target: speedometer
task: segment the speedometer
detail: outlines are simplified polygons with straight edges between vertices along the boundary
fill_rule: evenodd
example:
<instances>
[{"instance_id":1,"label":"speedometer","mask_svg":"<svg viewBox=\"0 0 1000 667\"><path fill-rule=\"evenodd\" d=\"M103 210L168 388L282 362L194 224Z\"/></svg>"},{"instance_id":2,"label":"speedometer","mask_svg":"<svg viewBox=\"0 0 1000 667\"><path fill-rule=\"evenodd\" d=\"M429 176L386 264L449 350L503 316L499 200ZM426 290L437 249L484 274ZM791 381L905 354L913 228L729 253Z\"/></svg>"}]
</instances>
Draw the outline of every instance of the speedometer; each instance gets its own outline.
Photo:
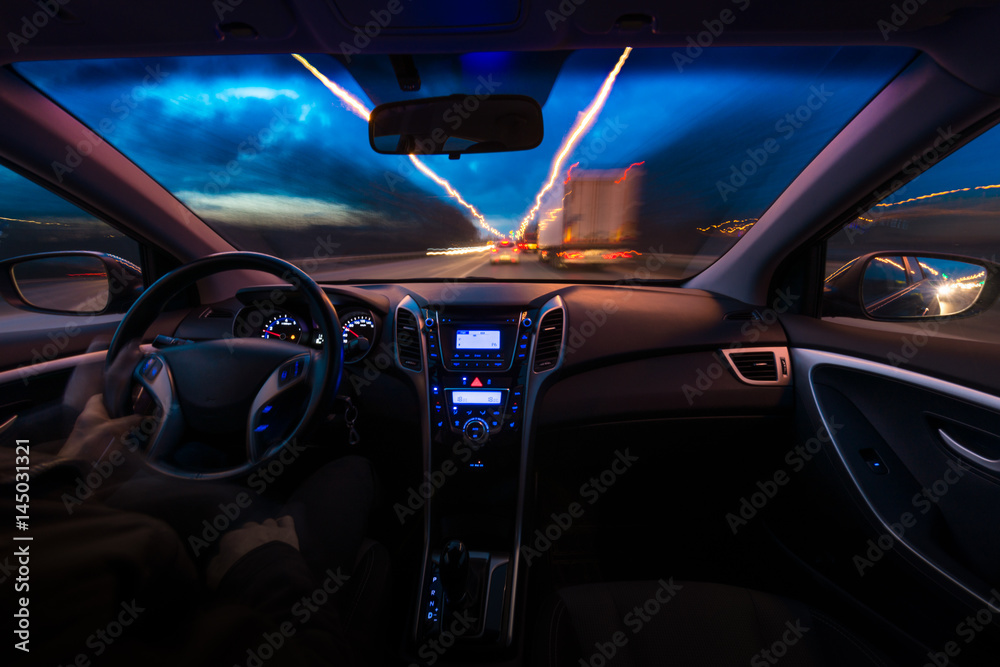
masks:
<instances>
[{"instance_id":1,"label":"speedometer","mask_svg":"<svg viewBox=\"0 0 1000 667\"><path fill-rule=\"evenodd\" d=\"M346 314L346 318L342 320L343 342L343 355L344 363L353 363L363 358L372 347L376 339L376 327L370 312L354 312Z\"/></svg>"},{"instance_id":2,"label":"speedometer","mask_svg":"<svg viewBox=\"0 0 1000 667\"><path fill-rule=\"evenodd\" d=\"M292 342L299 343L302 335L302 327L293 317L286 315L279 315L270 319L263 329L261 337L267 339L271 339L284 340Z\"/></svg>"}]
</instances>

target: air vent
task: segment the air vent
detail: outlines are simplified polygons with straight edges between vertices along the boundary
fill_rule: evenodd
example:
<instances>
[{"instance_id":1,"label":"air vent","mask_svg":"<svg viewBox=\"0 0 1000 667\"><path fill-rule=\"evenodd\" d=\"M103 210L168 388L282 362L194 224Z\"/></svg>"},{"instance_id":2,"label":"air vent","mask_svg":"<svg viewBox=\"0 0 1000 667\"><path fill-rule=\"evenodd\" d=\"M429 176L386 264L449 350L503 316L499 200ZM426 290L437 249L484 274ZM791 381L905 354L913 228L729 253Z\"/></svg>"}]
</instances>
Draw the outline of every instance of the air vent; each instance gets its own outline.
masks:
<instances>
[{"instance_id":1,"label":"air vent","mask_svg":"<svg viewBox=\"0 0 1000 667\"><path fill-rule=\"evenodd\" d=\"M562 308L558 308L549 311L542 317L538 331L533 368L535 372L547 371L555 367L559 360L563 334L563 323L564 317Z\"/></svg>"},{"instance_id":2,"label":"air vent","mask_svg":"<svg viewBox=\"0 0 1000 667\"><path fill-rule=\"evenodd\" d=\"M209 307L201 313L200 318L233 318L233 311L227 309Z\"/></svg>"},{"instance_id":3,"label":"air vent","mask_svg":"<svg viewBox=\"0 0 1000 667\"><path fill-rule=\"evenodd\" d=\"M777 366L773 352L748 352L744 353L735 353L731 355L731 359L738 373L748 380L767 382L777 381Z\"/></svg>"},{"instance_id":4,"label":"air vent","mask_svg":"<svg viewBox=\"0 0 1000 667\"><path fill-rule=\"evenodd\" d=\"M420 342L417 321L413 313L403 307L396 310L396 340L398 361L403 367L411 370L418 371L422 369Z\"/></svg>"},{"instance_id":5,"label":"air vent","mask_svg":"<svg viewBox=\"0 0 1000 667\"><path fill-rule=\"evenodd\" d=\"M790 359L788 349L784 347L726 349L721 351L728 360L737 376L744 383L754 385L785 385L791 382L790 366Z\"/></svg>"}]
</instances>

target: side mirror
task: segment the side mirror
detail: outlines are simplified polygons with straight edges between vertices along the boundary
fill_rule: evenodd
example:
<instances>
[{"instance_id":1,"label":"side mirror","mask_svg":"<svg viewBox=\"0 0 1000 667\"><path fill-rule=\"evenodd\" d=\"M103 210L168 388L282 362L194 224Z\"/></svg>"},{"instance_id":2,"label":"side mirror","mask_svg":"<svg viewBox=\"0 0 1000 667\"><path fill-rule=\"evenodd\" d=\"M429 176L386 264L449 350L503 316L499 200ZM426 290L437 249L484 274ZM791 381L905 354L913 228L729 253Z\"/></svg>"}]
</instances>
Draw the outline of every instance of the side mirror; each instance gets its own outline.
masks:
<instances>
[{"instance_id":1,"label":"side mirror","mask_svg":"<svg viewBox=\"0 0 1000 667\"><path fill-rule=\"evenodd\" d=\"M7 259L0 263L0 294L10 304L23 310L60 314L100 315L125 312L143 290L142 276L138 266L115 256L94 252L77 252L73 251L36 254Z\"/></svg>"},{"instance_id":2,"label":"side mirror","mask_svg":"<svg viewBox=\"0 0 1000 667\"><path fill-rule=\"evenodd\" d=\"M828 276L824 286L824 316L843 316L882 320L903 320L973 316L989 308L1000 293L1000 266L983 260L961 256L932 253L879 252L869 254L852 260Z\"/></svg>"}]
</instances>

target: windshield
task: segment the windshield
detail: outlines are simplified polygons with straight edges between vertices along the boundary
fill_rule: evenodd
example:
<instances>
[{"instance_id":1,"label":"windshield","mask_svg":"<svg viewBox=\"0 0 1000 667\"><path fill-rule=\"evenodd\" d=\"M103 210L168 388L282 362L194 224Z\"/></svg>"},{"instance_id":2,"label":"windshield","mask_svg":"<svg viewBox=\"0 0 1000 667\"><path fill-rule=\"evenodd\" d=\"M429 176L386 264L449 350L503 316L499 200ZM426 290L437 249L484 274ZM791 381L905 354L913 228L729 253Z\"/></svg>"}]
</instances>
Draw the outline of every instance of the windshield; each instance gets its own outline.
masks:
<instances>
[{"instance_id":1,"label":"windshield","mask_svg":"<svg viewBox=\"0 0 1000 667\"><path fill-rule=\"evenodd\" d=\"M19 63L16 70L94 130L52 165L58 177L85 163L88 142L106 140L130 158L235 247L283 256L322 280L404 280L477 278L547 280L683 279L705 268L734 245L827 142L914 56L911 50L894 48L782 47L469 54L413 57L421 89L404 93L387 56L261 55ZM530 95L542 105L545 128L542 144L529 151L461 156L397 156L376 154L368 144L367 114L377 103L460 93L468 104L493 93Z\"/></svg>"}]
</instances>

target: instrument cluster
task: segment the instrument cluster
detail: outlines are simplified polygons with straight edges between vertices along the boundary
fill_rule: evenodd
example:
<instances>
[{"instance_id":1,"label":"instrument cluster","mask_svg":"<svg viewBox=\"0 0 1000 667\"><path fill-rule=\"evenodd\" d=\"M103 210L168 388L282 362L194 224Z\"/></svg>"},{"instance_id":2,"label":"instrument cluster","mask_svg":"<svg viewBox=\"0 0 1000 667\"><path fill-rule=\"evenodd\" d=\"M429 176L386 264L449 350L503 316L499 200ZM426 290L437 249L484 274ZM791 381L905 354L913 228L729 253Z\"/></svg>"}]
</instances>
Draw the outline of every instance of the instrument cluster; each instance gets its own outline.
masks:
<instances>
[{"instance_id":1,"label":"instrument cluster","mask_svg":"<svg viewBox=\"0 0 1000 667\"><path fill-rule=\"evenodd\" d=\"M354 363L364 358L377 341L378 327L372 311L362 308L349 308L338 311L338 315L341 323L341 332L343 345L344 363ZM312 320L292 313L277 312L262 318L264 322L258 330L261 338L272 340L280 340L320 349L324 344L323 335ZM255 313L249 313L247 320L251 319Z\"/></svg>"}]
</instances>

